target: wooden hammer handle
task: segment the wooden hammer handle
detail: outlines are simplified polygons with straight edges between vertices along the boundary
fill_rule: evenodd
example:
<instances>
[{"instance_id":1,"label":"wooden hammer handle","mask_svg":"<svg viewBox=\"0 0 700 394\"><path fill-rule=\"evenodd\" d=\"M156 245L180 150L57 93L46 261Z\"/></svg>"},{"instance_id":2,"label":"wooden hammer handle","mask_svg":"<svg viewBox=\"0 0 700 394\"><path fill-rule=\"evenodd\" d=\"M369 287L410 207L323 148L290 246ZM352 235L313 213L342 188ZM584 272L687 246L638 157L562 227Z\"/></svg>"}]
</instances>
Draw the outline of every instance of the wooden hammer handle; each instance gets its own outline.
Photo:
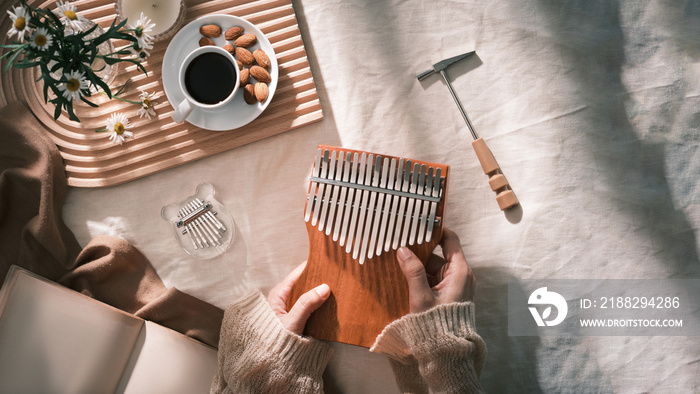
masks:
<instances>
[{"instance_id":1,"label":"wooden hammer handle","mask_svg":"<svg viewBox=\"0 0 700 394\"><path fill-rule=\"evenodd\" d=\"M500 209L504 210L518 204L518 200L501 170L492 153L482 138L478 138L471 143L480 162L484 172L489 178L489 183L493 191L497 194L496 199Z\"/></svg>"}]
</instances>

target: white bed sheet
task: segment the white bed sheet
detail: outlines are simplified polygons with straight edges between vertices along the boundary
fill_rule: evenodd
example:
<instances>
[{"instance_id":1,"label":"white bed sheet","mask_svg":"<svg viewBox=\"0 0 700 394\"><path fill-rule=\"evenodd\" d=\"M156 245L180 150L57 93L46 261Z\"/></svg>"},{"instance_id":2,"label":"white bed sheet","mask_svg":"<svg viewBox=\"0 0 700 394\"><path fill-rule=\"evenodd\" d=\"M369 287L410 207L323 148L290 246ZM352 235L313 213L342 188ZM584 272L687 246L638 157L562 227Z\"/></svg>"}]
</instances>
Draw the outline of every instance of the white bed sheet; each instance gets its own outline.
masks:
<instances>
[{"instance_id":1,"label":"white bed sheet","mask_svg":"<svg viewBox=\"0 0 700 394\"><path fill-rule=\"evenodd\" d=\"M596 337L564 338L507 336L507 281L535 278L699 278L700 175L700 2L692 0L494 1L345 1L299 0L294 2L325 114L322 122L119 186L100 189L70 189L63 216L83 246L97 234L119 235L136 244L150 259L165 282L223 308L251 288L266 292L308 255L308 243L302 215L309 174L317 144L327 144L450 164L451 175L446 224L458 233L477 278L477 325L490 350L481 381L488 392L696 392L700 386L700 340L696 337ZM191 195L199 182L211 182L236 221L236 239L228 253L208 261L194 260L178 248L169 224L160 219L160 207ZM477 130L488 143L521 202L521 209L505 215L499 210L471 147L468 131L443 82L436 75L419 84L414 76L437 60L476 49L476 55L450 67L448 74ZM397 391L387 360L359 348L335 344L336 353L327 372L327 390L349 393L384 393Z\"/></svg>"}]
</instances>

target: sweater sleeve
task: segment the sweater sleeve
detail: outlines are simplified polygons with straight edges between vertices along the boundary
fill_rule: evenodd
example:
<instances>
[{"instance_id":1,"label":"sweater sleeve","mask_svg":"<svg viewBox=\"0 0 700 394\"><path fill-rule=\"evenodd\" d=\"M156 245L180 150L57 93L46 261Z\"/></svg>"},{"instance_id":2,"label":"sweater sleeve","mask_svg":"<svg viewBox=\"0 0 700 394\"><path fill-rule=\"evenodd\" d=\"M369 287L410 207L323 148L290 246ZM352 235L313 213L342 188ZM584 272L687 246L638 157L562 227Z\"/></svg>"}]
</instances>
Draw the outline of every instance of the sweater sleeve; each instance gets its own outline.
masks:
<instances>
[{"instance_id":1,"label":"sweater sleeve","mask_svg":"<svg viewBox=\"0 0 700 394\"><path fill-rule=\"evenodd\" d=\"M403 393L482 393L479 377L486 358L486 346L483 340L475 331L474 316L474 303L468 302L440 305L418 314L409 314L389 324L378 337L371 351L385 354L390 357L398 385Z\"/></svg>"},{"instance_id":2,"label":"sweater sleeve","mask_svg":"<svg viewBox=\"0 0 700 394\"><path fill-rule=\"evenodd\" d=\"M211 393L254 393L267 392L304 393L323 393L322 374L330 358L331 350L326 344L318 340L297 335L287 330L279 320L261 293L253 292L243 297L227 308L223 318L218 354L218 368L211 387Z\"/></svg>"}]
</instances>

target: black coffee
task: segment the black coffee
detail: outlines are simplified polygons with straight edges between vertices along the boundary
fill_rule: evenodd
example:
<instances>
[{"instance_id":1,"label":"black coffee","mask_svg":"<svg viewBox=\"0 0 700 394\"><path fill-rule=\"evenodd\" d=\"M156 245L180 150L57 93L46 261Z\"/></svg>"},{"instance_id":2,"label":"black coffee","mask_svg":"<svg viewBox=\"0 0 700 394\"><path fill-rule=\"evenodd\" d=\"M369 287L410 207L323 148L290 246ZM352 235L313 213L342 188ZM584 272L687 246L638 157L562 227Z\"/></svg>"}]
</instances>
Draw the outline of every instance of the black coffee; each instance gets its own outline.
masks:
<instances>
[{"instance_id":1,"label":"black coffee","mask_svg":"<svg viewBox=\"0 0 700 394\"><path fill-rule=\"evenodd\" d=\"M236 73L234 66L228 58L223 55L218 53L208 52L195 57L188 66L185 72L185 87L192 98L201 103L206 104L216 104L224 100L230 95L234 88L237 80Z\"/></svg>"}]
</instances>

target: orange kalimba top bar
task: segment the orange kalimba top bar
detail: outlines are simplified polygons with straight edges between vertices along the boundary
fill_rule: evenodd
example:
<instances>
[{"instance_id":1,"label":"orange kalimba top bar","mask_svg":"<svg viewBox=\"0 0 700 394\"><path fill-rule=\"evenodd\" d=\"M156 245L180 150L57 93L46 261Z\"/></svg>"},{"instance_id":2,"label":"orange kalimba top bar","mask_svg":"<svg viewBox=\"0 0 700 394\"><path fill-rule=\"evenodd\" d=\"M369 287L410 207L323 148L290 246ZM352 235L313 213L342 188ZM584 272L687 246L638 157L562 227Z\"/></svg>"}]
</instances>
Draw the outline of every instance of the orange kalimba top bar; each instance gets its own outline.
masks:
<instances>
[{"instance_id":1,"label":"orange kalimba top bar","mask_svg":"<svg viewBox=\"0 0 700 394\"><path fill-rule=\"evenodd\" d=\"M387 324L408 313L408 290L406 281L396 259L396 252L400 246L407 246L425 263L435 247L441 239L447 187L448 166L321 145L318 149L312 173L304 215L310 242L310 251L307 265L293 289L289 309L303 293L323 283L330 285L332 295L308 320L305 333L316 338L369 347Z\"/></svg>"}]
</instances>

